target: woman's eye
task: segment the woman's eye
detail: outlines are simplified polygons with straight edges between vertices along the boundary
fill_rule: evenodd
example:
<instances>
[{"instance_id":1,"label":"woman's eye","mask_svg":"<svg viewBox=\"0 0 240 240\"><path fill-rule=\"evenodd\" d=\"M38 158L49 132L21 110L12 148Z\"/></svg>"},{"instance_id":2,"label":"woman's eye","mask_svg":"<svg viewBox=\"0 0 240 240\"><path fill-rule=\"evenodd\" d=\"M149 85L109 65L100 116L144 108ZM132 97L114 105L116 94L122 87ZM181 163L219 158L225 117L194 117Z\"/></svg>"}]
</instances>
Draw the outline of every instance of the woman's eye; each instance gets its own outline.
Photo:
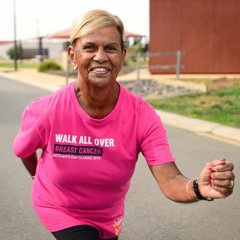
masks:
<instances>
[{"instance_id":1,"label":"woman's eye","mask_svg":"<svg viewBox=\"0 0 240 240\"><path fill-rule=\"evenodd\" d=\"M114 46L107 46L106 49L108 51L113 52L117 51L117 48Z\"/></svg>"},{"instance_id":2,"label":"woman's eye","mask_svg":"<svg viewBox=\"0 0 240 240\"><path fill-rule=\"evenodd\" d=\"M91 45L86 45L88 46L84 46L83 49L87 51L92 51L96 50L96 47Z\"/></svg>"}]
</instances>

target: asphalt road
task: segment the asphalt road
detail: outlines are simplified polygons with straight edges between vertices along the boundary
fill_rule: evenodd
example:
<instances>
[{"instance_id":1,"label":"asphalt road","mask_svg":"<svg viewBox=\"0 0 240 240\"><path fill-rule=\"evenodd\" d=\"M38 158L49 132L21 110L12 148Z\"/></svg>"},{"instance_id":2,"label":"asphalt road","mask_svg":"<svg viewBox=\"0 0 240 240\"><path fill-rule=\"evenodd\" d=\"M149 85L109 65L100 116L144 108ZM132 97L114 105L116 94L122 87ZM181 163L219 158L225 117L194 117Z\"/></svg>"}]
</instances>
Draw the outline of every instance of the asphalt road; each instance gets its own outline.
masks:
<instances>
[{"instance_id":1,"label":"asphalt road","mask_svg":"<svg viewBox=\"0 0 240 240\"><path fill-rule=\"evenodd\" d=\"M177 160L178 166L185 175L193 178L198 176L200 170L207 161L216 158L226 158L234 162L235 166L236 181L235 192L232 196L226 199L209 202L204 201L192 204L177 204L165 198L159 190L142 156L139 157L138 164L126 202L126 211L122 234L120 240L227 240L236 240L240 239L240 216L239 205L240 199L238 177L240 174L239 147L175 128L167 127L169 141L173 152ZM0 78L0 194L1 199L0 210L0 239L9 240L52 240L54 239L42 226L38 220L32 208L30 198L31 180L22 165L21 161L14 156L12 152L12 142L18 130L23 109L31 100L38 96L48 94L48 92L10 80Z\"/></svg>"}]
</instances>

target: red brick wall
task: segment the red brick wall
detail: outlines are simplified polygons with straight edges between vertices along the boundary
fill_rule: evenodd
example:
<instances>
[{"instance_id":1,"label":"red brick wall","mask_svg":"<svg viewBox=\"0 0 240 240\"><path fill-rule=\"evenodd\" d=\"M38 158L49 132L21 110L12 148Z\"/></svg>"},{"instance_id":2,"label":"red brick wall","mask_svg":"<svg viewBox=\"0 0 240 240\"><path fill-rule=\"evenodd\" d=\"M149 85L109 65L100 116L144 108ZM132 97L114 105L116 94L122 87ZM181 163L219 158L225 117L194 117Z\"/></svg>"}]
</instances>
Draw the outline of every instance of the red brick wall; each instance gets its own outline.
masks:
<instances>
[{"instance_id":1,"label":"red brick wall","mask_svg":"<svg viewBox=\"0 0 240 240\"><path fill-rule=\"evenodd\" d=\"M150 52L169 52L180 50L185 52L185 56L182 59L182 63L186 66L182 73L240 73L240 0L150 0L150 37L149 48ZM150 58L150 65L168 64L175 63L176 59L173 57L165 58ZM151 73L166 73L166 71L152 70ZM167 71L169 73L175 71Z\"/></svg>"}]
</instances>

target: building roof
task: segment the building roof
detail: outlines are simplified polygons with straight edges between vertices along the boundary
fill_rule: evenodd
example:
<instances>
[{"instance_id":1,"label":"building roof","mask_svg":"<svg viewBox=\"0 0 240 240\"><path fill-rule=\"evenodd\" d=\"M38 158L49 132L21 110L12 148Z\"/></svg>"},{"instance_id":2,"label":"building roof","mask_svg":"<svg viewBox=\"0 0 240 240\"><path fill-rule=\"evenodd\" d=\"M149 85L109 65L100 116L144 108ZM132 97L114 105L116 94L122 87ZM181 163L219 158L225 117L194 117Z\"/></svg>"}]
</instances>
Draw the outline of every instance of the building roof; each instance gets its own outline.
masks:
<instances>
[{"instance_id":1,"label":"building roof","mask_svg":"<svg viewBox=\"0 0 240 240\"><path fill-rule=\"evenodd\" d=\"M13 44L14 42L15 41L9 40L10 41L4 40L0 40L0 45L9 44Z\"/></svg>"},{"instance_id":2,"label":"building roof","mask_svg":"<svg viewBox=\"0 0 240 240\"><path fill-rule=\"evenodd\" d=\"M60 31L50 34L46 35L45 38L53 38L51 39L56 38L64 38L68 39L69 38L71 33L71 29L69 28L61 31Z\"/></svg>"},{"instance_id":3,"label":"building roof","mask_svg":"<svg viewBox=\"0 0 240 240\"><path fill-rule=\"evenodd\" d=\"M56 39L69 39L71 34L71 29L69 28L61 31L60 31L50 34L46 35L45 38ZM139 34L131 32L125 31L125 35L124 33L125 38L134 37L132 38L137 38L144 37L144 35Z\"/></svg>"}]
</instances>

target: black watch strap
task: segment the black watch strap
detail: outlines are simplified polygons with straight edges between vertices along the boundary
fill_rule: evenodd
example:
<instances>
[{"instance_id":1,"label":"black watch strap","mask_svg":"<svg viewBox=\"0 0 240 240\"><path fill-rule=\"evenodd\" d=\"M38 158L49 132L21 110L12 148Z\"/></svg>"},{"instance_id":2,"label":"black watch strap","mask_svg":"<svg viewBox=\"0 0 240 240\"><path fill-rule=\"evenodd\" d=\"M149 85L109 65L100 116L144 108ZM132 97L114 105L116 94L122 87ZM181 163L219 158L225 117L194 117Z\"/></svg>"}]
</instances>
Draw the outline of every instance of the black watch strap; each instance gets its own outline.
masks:
<instances>
[{"instance_id":1,"label":"black watch strap","mask_svg":"<svg viewBox=\"0 0 240 240\"><path fill-rule=\"evenodd\" d=\"M206 198L202 196L199 190L198 183L198 179L195 179L193 182L193 186L194 192L199 200L213 201L215 199L211 198Z\"/></svg>"}]
</instances>

